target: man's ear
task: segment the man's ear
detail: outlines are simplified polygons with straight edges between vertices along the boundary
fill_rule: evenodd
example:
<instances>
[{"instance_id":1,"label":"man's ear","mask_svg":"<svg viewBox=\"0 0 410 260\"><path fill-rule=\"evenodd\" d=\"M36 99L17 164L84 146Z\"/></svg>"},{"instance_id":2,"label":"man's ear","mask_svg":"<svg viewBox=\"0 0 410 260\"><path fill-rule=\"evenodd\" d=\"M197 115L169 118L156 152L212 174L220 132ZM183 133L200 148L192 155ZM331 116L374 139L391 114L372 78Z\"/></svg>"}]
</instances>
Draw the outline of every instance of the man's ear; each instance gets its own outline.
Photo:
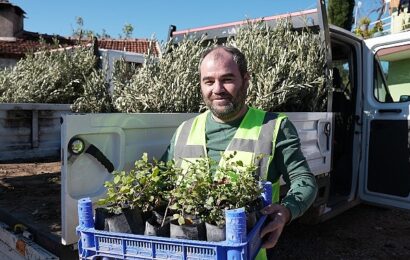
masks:
<instances>
[{"instance_id":1,"label":"man's ear","mask_svg":"<svg viewBox=\"0 0 410 260\"><path fill-rule=\"evenodd\" d=\"M244 85L246 89L248 89L250 77L249 71L248 73L247 71L243 78L244 82Z\"/></svg>"}]
</instances>

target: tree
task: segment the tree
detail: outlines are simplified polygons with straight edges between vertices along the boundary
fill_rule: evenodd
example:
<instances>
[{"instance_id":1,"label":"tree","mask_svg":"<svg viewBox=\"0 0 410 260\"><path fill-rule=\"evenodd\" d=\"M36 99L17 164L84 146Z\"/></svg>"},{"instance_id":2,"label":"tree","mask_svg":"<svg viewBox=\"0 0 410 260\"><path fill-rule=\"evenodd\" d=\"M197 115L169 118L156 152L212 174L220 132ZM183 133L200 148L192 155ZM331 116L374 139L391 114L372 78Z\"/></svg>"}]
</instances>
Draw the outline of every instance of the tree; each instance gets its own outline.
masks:
<instances>
[{"instance_id":1,"label":"tree","mask_svg":"<svg viewBox=\"0 0 410 260\"><path fill-rule=\"evenodd\" d=\"M76 21L77 27L76 29L73 29L73 36L78 39L82 41L83 37L91 38L96 35L92 30L88 30L84 29L84 21L82 17L76 17Z\"/></svg>"},{"instance_id":2,"label":"tree","mask_svg":"<svg viewBox=\"0 0 410 260\"><path fill-rule=\"evenodd\" d=\"M125 24L122 30L124 34L125 39L127 39L131 38L134 28L133 27L131 24L127 23L128 24Z\"/></svg>"},{"instance_id":3,"label":"tree","mask_svg":"<svg viewBox=\"0 0 410 260\"><path fill-rule=\"evenodd\" d=\"M350 31L352 27L353 21L353 10L355 5L355 1L353 0L329 0L328 5L328 17L331 24L338 26Z\"/></svg>"},{"instance_id":4,"label":"tree","mask_svg":"<svg viewBox=\"0 0 410 260\"><path fill-rule=\"evenodd\" d=\"M97 34L97 38L108 39L112 38L111 37L106 31L105 29L102 29L102 33L101 34Z\"/></svg>"}]
</instances>

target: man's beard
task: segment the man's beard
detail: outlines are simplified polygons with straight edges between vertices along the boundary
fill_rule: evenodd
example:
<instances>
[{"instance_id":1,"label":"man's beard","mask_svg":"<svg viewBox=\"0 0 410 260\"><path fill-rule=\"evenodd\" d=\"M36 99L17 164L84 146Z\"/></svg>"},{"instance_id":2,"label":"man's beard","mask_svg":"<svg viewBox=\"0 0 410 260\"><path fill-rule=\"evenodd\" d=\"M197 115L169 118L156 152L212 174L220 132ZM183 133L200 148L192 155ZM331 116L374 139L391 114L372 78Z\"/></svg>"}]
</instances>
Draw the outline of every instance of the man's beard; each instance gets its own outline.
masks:
<instances>
[{"instance_id":1,"label":"man's beard","mask_svg":"<svg viewBox=\"0 0 410 260\"><path fill-rule=\"evenodd\" d=\"M220 119L224 121L228 121L233 118L241 111L245 104L246 94L246 89L243 85L241 89L238 93L237 97L233 99L233 95L228 94L224 97L229 99L229 103L221 108L217 106L213 106L211 100L207 99L205 99L205 103L208 108L209 108L213 115Z\"/></svg>"}]
</instances>

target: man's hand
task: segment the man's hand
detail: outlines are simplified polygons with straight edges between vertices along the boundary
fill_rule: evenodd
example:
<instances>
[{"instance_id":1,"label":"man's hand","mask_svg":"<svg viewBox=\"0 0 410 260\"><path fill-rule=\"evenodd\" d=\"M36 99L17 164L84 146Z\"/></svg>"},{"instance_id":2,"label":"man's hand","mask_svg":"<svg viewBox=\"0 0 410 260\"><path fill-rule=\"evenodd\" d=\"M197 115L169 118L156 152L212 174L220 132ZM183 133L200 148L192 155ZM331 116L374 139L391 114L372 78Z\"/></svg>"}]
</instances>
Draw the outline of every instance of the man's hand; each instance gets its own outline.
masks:
<instances>
[{"instance_id":1,"label":"man's hand","mask_svg":"<svg viewBox=\"0 0 410 260\"><path fill-rule=\"evenodd\" d=\"M260 236L262 240L263 238L264 243L262 245L263 248L271 248L275 246L280 236L285 225L290 221L291 215L289 209L282 205L278 204L270 204L261 210L262 214L268 215L267 221L269 221L265 227L261 231Z\"/></svg>"}]
</instances>

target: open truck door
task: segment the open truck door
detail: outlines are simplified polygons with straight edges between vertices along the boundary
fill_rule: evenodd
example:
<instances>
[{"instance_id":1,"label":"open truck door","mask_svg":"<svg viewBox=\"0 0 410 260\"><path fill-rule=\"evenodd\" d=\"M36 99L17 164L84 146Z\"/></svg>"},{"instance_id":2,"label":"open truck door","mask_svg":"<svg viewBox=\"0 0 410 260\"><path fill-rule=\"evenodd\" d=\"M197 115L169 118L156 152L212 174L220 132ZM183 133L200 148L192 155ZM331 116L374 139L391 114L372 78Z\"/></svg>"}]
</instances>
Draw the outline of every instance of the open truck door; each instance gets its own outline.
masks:
<instances>
[{"instance_id":1,"label":"open truck door","mask_svg":"<svg viewBox=\"0 0 410 260\"><path fill-rule=\"evenodd\" d=\"M363 126L362 154L359 183L359 195L362 200L375 204L400 208L410 209L410 91L410 31L371 39L365 41L363 57L364 63L364 82L363 97L364 105L362 122Z\"/></svg>"}]
</instances>

